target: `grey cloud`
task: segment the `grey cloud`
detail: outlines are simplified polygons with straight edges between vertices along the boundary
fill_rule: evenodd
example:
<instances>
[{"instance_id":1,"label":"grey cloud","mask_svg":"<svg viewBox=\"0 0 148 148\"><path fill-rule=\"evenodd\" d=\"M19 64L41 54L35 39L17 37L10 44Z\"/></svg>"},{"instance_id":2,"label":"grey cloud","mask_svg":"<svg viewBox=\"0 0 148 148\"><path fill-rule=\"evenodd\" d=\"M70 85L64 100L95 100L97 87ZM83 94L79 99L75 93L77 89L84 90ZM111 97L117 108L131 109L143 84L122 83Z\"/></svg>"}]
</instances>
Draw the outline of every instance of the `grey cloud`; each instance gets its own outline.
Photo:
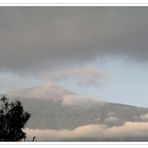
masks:
<instances>
[{"instance_id":1,"label":"grey cloud","mask_svg":"<svg viewBox=\"0 0 148 148\"><path fill-rule=\"evenodd\" d=\"M59 68L78 64L96 60L98 58L109 56L129 57L129 59L142 60L147 61L148 55L148 50L147 48L148 44L147 40L148 36L148 7L75 7L0 7L0 68L9 69L9 70L18 71L26 70L31 71L43 69L47 69Z\"/></svg>"},{"instance_id":2,"label":"grey cloud","mask_svg":"<svg viewBox=\"0 0 148 148\"><path fill-rule=\"evenodd\" d=\"M48 72L48 71L43 73L40 77L42 77L44 79L49 79L49 78L56 81L63 80L67 80L76 79L75 81L79 84L83 85L84 83L84 85L88 84L94 86L99 86L101 82L101 80L104 80L109 78L109 74L101 69L96 68L89 66L84 66L86 67L82 66L84 67L76 67L63 70L64 71Z\"/></svg>"},{"instance_id":3,"label":"grey cloud","mask_svg":"<svg viewBox=\"0 0 148 148\"><path fill-rule=\"evenodd\" d=\"M27 75L20 76L20 75L16 73L12 73L7 71L3 71L5 72L0 72L0 94L5 93L11 90L12 91L16 89L20 89L20 88L24 89L23 88L35 86L39 84L43 83L43 82L33 76Z\"/></svg>"}]
</instances>

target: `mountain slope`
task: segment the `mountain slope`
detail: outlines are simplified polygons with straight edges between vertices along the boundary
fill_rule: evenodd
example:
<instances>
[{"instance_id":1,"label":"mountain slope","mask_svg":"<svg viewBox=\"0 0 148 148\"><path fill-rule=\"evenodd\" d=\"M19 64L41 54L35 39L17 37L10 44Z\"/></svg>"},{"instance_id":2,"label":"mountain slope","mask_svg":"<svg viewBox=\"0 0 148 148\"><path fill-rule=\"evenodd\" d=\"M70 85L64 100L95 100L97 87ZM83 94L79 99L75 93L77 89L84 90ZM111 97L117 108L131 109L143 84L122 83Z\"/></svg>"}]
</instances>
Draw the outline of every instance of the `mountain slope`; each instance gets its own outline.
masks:
<instances>
[{"instance_id":1,"label":"mountain slope","mask_svg":"<svg viewBox=\"0 0 148 148\"><path fill-rule=\"evenodd\" d=\"M121 125L128 121L137 122L146 121L148 120L141 117L148 113L148 108L141 108L133 106L127 105L117 104L98 101L94 100L93 98L89 98L77 95L71 92L60 87L53 83L48 83L48 84L41 86L26 89L6 94L12 100L19 99L23 104L26 111L30 112L32 116L27 125L28 128L49 129L57 129L55 130L64 129L74 129L80 126L91 124L102 124L108 127Z\"/></svg>"}]
</instances>

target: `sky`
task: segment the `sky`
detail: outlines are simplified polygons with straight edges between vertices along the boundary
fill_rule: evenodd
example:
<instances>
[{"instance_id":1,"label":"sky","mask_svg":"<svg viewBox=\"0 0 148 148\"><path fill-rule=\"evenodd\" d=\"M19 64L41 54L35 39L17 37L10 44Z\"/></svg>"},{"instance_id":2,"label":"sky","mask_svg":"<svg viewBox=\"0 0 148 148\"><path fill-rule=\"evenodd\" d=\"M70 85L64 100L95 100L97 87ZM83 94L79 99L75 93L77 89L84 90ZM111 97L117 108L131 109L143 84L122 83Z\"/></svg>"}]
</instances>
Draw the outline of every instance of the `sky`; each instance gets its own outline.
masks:
<instances>
[{"instance_id":1,"label":"sky","mask_svg":"<svg viewBox=\"0 0 148 148\"><path fill-rule=\"evenodd\" d=\"M0 7L0 89L0 93L4 93L10 91L43 84L51 80L66 88L75 92L87 96L94 96L105 100L111 102L121 103L134 105L148 107L148 95L147 91L148 81L148 48L147 50L148 44L148 8L146 7Z\"/></svg>"}]
</instances>

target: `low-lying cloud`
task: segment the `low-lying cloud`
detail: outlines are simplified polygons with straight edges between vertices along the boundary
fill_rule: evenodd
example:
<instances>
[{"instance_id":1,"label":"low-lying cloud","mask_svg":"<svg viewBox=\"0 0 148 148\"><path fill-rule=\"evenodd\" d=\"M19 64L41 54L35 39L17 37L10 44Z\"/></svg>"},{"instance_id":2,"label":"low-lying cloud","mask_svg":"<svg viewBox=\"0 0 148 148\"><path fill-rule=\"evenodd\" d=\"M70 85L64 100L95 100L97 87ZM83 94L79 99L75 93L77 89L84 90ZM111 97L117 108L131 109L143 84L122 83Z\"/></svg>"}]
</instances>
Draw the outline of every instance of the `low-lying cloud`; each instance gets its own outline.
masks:
<instances>
[{"instance_id":1,"label":"low-lying cloud","mask_svg":"<svg viewBox=\"0 0 148 148\"><path fill-rule=\"evenodd\" d=\"M38 138L35 140L40 141L148 141L148 122L126 122L124 125L120 126L107 127L104 125L95 124L93 125L87 125L79 127L73 130L66 130L68 129L62 130L58 130L40 129L25 129L25 132L27 132L28 138L29 141L33 136L36 136Z\"/></svg>"},{"instance_id":2,"label":"low-lying cloud","mask_svg":"<svg viewBox=\"0 0 148 148\"><path fill-rule=\"evenodd\" d=\"M78 95L74 94L76 95L67 95L63 96L62 103L64 105L73 105L71 106L76 105L85 107L83 106L87 105L92 105L92 104L97 102L102 103L104 103L104 99L97 97L98 98L85 96Z\"/></svg>"},{"instance_id":3,"label":"low-lying cloud","mask_svg":"<svg viewBox=\"0 0 148 148\"><path fill-rule=\"evenodd\" d=\"M148 121L148 112L147 114L141 115L140 118L144 121Z\"/></svg>"},{"instance_id":4,"label":"low-lying cloud","mask_svg":"<svg viewBox=\"0 0 148 148\"><path fill-rule=\"evenodd\" d=\"M106 122L114 122L112 123L119 121L119 118L118 118L114 116L112 116L108 117L105 121Z\"/></svg>"}]
</instances>

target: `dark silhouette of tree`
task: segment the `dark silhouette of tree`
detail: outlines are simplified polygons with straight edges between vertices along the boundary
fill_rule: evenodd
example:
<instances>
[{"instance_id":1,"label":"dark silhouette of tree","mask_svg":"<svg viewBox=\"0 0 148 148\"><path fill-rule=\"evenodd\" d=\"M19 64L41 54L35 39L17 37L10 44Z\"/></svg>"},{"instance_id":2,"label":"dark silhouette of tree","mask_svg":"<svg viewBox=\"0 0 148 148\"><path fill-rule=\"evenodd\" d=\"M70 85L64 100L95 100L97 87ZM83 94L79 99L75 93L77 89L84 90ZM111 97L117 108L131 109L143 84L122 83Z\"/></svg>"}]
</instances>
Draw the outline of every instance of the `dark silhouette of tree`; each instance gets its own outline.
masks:
<instances>
[{"instance_id":1,"label":"dark silhouette of tree","mask_svg":"<svg viewBox=\"0 0 148 148\"><path fill-rule=\"evenodd\" d=\"M35 135L32 139L32 141L35 141L36 137Z\"/></svg>"},{"instance_id":2,"label":"dark silhouette of tree","mask_svg":"<svg viewBox=\"0 0 148 148\"><path fill-rule=\"evenodd\" d=\"M9 102L9 99L7 97L3 96L4 97L0 98L0 141L21 141L21 140L26 138L26 134L22 129L25 125L31 116L28 112L25 112L22 105L20 101L17 101Z\"/></svg>"}]
</instances>

